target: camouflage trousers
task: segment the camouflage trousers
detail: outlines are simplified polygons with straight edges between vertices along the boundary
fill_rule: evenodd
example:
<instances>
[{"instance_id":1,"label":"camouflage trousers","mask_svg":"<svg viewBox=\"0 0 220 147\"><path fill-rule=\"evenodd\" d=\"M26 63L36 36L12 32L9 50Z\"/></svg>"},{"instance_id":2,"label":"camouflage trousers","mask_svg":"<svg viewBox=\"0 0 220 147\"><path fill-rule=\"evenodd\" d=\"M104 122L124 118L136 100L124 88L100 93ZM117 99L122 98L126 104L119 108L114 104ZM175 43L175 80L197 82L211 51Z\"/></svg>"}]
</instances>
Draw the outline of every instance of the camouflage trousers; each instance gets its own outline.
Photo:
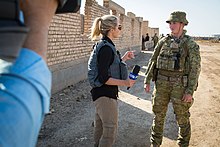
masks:
<instances>
[{"instance_id":1,"label":"camouflage trousers","mask_svg":"<svg viewBox=\"0 0 220 147\"><path fill-rule=\"evenodd\" d=\"M160 145L162 143L163 133L164 123L168 106L169 102L172 102L173 107L177 123L179 127L178 138L178 142L179 146L184 147L190 146L189 145L189 143L191 135L191 131L190 120L189 121L190 114L189 109L192 105L193 102L189 103L184 102L181 100L183 96L184 92L184 88L185 89L183 85L182 80L175 80L171 81L162 79L157 79L156 83L155 84L155 88L152 97L152 109L155 115L152 126L151 131L152 129L151 139L151 143L154 144Z\"/></svg>"}]
</instances>

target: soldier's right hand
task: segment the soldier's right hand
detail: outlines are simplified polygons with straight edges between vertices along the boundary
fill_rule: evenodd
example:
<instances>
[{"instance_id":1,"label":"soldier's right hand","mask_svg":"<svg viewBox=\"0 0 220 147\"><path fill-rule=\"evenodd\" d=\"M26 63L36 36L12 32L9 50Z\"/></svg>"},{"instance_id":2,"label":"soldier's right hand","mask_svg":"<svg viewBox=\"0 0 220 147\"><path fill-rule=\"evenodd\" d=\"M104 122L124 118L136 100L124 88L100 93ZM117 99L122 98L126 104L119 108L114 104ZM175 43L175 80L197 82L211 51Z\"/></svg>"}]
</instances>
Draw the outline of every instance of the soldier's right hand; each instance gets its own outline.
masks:
<instances>
[{"instance_id":1,"label":"soldier's right hand","mask_svg":"<svg viewBox=\"0 0 220 147\"><path fill-rule=\"evenodd\" d=\"M144 87L145 90L148 94L150 91L150 84L145 84Z\"/></svg>"}]
</instances>

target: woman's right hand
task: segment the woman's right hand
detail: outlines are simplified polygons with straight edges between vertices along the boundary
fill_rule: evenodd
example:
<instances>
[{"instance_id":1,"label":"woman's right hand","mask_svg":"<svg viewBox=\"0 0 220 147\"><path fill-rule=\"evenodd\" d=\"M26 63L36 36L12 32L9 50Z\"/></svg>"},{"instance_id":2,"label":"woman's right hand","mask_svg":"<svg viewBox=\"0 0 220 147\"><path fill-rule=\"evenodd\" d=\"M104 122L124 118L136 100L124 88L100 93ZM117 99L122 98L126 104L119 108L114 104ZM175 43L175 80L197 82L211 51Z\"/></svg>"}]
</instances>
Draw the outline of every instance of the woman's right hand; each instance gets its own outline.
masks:
<instances>
[{"instance_id":1,"label":"woman's right hand","mask_svg":"<svg viewBox=\"0 0 220 147\"><path fill-rule=\"evenodd\" d=\"M130 87L131 87L135 84L136 80L134 80L127 78L129 79L125 80L125 86Z\"/></svg>"}]
</instances>

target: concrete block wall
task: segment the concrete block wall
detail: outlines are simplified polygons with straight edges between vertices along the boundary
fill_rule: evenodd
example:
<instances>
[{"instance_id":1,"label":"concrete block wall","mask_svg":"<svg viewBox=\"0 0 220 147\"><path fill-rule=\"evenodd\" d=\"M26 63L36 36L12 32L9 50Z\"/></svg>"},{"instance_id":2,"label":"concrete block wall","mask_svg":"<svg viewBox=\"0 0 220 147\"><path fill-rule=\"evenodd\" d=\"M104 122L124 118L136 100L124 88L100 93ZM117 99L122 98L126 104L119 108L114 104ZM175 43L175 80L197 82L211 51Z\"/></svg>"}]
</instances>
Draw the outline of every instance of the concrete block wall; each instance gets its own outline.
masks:
<instances>
[{"instance_id":1,"label":"concrete block wall","mask_svg":"<svg viewBox=\"0 0 220 147\"><path fill-rule=\"evenodd\" d=\"M117 16L121 19L122 29L121 36L117 39L114 40L117 49L121 51L122 54L128 50L136 50L136 54L141 51L141 39L143 32L143 17L137 17L133 12L128 12L126 16L125 9L121 6L114 2L110 0L103 0L103 6L99 5L95 0L86 0L84 13L85 15L80 14L79 12L75 13L61 14L54 16L52 23L49 30L47 62L52 72L53 78L52 89L52 93L55 93L61 90L70 85L72 85L87 78L87 65L88 59L92 50L92 47L95 42L92 42L89 37L90 29L95 18L104 15L108 14L112 14Z\"/></svg>"}]
</instances>

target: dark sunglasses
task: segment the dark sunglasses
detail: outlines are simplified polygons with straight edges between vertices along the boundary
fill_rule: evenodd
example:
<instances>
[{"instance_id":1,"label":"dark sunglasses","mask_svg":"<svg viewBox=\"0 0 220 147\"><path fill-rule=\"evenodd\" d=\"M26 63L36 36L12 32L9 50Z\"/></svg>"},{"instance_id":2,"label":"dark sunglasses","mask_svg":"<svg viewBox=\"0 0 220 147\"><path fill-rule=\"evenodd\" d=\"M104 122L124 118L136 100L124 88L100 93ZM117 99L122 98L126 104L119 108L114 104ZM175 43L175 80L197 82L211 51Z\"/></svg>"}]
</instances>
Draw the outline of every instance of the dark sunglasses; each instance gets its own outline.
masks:
<instances>
[{"instance_id":1,"label":"dark sunglasses","mask_svg":"<svg viewBox=\"0 0 220 147\"><path fill-rule=\"evenodd\" d=\"M118 27L119 30L122 30L122 26L120 24Z\"/></svg>"}]
</instances>

